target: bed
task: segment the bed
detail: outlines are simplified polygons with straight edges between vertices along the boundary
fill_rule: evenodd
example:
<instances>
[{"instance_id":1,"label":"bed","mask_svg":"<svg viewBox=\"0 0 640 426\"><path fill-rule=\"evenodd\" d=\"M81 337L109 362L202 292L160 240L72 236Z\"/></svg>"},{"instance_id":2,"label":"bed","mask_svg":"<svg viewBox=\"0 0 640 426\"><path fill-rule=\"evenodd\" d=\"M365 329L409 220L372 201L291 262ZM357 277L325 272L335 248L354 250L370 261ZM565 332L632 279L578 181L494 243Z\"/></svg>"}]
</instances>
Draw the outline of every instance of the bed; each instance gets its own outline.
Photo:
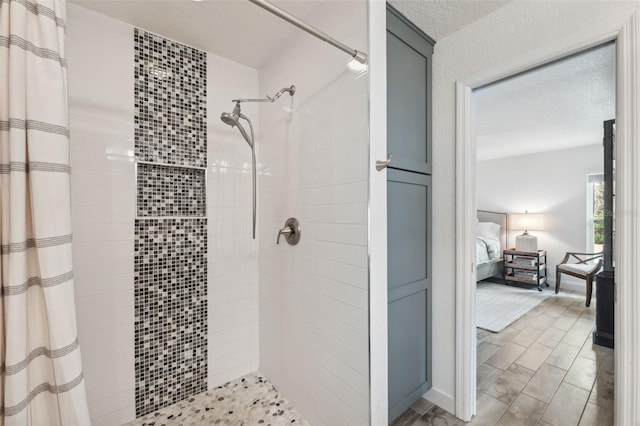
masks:
<instances>
[{"instance_id":1,"label":"bed","mask_svg":"<svg viewBox=\"0 0 640 426\"><path fill-rule=\"evenodd\" d=\"M477 282L492 277L502 277L503 272L502 251L507 245L507 214L503 213L477 210L476 239L476 262Z\"/></svg>"}]
</instances>

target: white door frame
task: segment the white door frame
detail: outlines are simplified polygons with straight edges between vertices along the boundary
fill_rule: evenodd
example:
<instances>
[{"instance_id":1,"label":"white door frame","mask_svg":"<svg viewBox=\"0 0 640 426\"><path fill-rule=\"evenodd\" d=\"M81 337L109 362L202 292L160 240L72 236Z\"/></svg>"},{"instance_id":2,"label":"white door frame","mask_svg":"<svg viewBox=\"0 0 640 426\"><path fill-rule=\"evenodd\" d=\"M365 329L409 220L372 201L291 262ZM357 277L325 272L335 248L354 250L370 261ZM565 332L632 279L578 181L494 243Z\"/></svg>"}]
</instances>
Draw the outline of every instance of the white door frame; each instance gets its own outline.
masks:
<instances>
[{"instance_id":1,"label":"white door frame","mask_svg":"<svg viewBox=\"0 0 640 426\"><path fill-rule=\"evenodd\" d=\"M640 411L635 407L640 398L640 316L636 313L640 304L640 269L634 265L640 257L640 150L635 140L640 134L639 112L640 88L639 74L640 45L636 12L599 24L457 81L456 86L456 326L456 417L469 421L475 412L476 398L476 356L475 301L476 280L474 243L470 237L475 231L475 168L476 150L473 119L473 89L583 50L616 39L616 218L616 281L615 324L616 347L615 354L615 425L640 424Z\"/></svg>"},{"instance_id":2,"label":"white door frame","mask_svg":"<svg viewBox=\"0 0 640 426\"><path fill-rule=\"evenodd\" d=\"M369 350L370 426L382 426L388 424L388 351L387 315L388 305L387 272L387 170L377 171L375 167L376 160L385 160L387 151L386 60L386 2L382 0L373 0L368 2L369 35L369 163L369 219L368 224L369 246Z\"/></svg>"}]
</instances>

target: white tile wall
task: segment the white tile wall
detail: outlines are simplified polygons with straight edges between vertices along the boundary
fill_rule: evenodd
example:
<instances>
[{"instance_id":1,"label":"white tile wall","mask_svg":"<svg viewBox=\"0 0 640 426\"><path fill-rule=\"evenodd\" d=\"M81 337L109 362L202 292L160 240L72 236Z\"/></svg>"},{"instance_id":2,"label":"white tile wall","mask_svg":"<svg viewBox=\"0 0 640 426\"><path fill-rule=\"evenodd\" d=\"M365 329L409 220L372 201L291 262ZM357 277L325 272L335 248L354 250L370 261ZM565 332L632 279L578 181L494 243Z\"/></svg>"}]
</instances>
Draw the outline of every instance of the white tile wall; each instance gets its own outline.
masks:
<instances>
[{"instance_id":1,"label":"white tile wall","mask_svg":"<svg viewBox=\"0 0 640 426\"><path fill-rule=\"evenodd\" d=\"M209 282L208 305L209 348L208 387L213 387L258 369L258 240L252 240L251 231L252 210L251 150L237 129L229 127L220 120L221 112L231 112L234 106L232 99L258 97L258 72L253 69L208 53L208 74L207 83L208 105L208 177L207 200L208 206ZM251 119L257 134L259 124L257 104L242 104L242 112ZM262 142L258 136L256 146Z\"/></svg>"},{"instance_id":2,"label":"white tile wall","mask_svg":"<svg viewBox=\"0 0 640 426\"><path fill-rule=\"evenodd\" d=\"M133 120L133 30L132 26L71 4L68 8L68 32L67 43L70 95L70 109L75 280L79 330L90 411L94 425L118 425L134 419L134 297L133 288L135 195L133 155L134 151ZM220 112L232 110L231 98L258 96L258 71L208 53L208 126L209 302L209 369L208 386L212 387L258 369L258 244L251 239L251 209L250 150L238 132L219 121ZM243 105L243 111L258 128L258 109L256 105Z\"/></svg>"},{"instance_id":3,"label":"white tile wall","mask_svg":"<svg viewBox=\"0 0 640 426\"><path fill-rule=\"evenodd\" d=\"M349 57L313 38L300 36L280 48L282 53L260 70L260 90L267 93L295 83L297 90L294 98L284 97L274 105L261 105L260 114L262 124L260 162L263 172L260 177L260 368L312 424L336 424L369 425L368 326L368 261L367 257L368 189L368 80L366 74L357 74L346 68ZM362 49L367 47L367 4L363 2L322 2L309 21L337 38ZM302 227L302 238L298 246L274 245L277 232L289 216L298 217ZM341 15L340 24L334 18Z\"/></svg>"},{"instance_id":4,"label":"white tile wall","mask_svg":"<svg viewBox=\"0 0 640 426\"><path fill-rule=\"evenodd\" d=\"M67 50L69 77L72 180L72 215L74 230L74 271L79 333L89 405L93 425L117 425L134 418L134 346L133 271L134 241L133 86L133 55L132 30L130 26L69 4Z\"/></svg>"},{"instance_id":5,"label":"white tile wall","mask_svg":"<svg viewBox=\"0 0 640 426\"><path fill-rule=\"evenodd\" d=\"M367 76L347 70L347 56L311 38L295 37L259 75L257 71L209 54L208 103L209 318L209 384L210 388L258 368L258 364L312 424L368 424L368 337L367 238L368 111ZM116 425L134 419L133 310L133 229L134 207L133 127L133 27L71 4L68 13L68 48L72 140L74 252L79 330L93 425ZM251 238L251 200L250 149L237 131L220 122L219 113L233 109L233 97L257 97L292 84L299 89L293 98L285 96L275 105L243 104L243 112L252 119L256 129L259 164L259 244ZM363 1L335 4L323 3L310 21L355 46L366 48L366 5ZM298 246L275 245L276 232L290 215L300 218L304 235ZM350 25L337 26L332 17L339 12ZM259 133L259 121L267 124L265 133Z\"/></svg>"}]
</instances>

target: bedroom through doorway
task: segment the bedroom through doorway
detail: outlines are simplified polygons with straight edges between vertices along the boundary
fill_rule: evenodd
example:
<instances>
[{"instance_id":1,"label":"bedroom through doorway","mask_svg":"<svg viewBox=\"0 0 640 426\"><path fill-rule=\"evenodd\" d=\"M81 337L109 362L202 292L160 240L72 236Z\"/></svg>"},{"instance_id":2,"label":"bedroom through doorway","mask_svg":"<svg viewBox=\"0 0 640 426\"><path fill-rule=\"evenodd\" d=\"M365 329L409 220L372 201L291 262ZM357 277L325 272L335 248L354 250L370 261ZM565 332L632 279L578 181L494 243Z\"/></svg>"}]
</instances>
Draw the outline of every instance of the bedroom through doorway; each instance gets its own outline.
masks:
<instances>
[{"instance_id":1,"label":"bedroom through doorway","mask_svg":"<svg viewBox=\"0 0 640 426\"><path fill-rule=\"evenodd\" d=\"M556 265L563 263L566 253L591 253L595 255L577 268L601 269L603 256L597 254L605 240L605 160L603 146L603 122L615 119L615 43L610 42L477 89L473 91L476 147L476 244L477 405L476 416L487 420L484 424L517 424L524 419L557 426L585 424L613 425L614 353L612 348L593 344L592 334L596 325L596 289L589 300L586 281L563 273L560 286L556 292Z\"/></svg>"}]
</instances>

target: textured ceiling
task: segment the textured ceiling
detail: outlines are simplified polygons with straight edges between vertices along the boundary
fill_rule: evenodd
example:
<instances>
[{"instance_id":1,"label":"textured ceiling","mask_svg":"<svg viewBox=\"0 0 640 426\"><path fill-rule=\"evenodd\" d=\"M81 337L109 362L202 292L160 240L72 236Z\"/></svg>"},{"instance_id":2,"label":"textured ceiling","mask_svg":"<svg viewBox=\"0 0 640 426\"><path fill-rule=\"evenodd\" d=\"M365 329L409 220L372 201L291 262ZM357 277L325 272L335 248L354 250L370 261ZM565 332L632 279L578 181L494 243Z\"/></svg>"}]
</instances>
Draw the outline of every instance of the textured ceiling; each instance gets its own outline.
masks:
<instances>
[{"instance_id":1,"label":"textured ceiling","mask_svg":"<svg viewBox=\"0 0 640 426\"><path fill-rule=\"evenodd\" d=\"M615 44L609 44L565 59L474 91L477 153L478 161L581 146L602 144L603 121L614 118L615 114Z\"/></svg>"},{"instance_id":2,"label":"textured ceiling","mask_svg":"<svg viewBox=\"0 0 640 426\"><path fill-rule=\"evenodd\" d=\"M489 0L389 0L388 2L432 38L437 41L444 37L457 31L465 26L507 4L510 0L505 1Z\"/></svg>"},{"instance_id":3,"label":"textured ceiling","mask_svg":"<svg viewBox=\"0 0 640 426\"><path fill-rule=\"evenodd\" d=\"M70 0L70 2L131 24L138 27L218 55L257 69L266 62L277 47L281 45L295 32L296 36L312 37L246 0L207 0L203 1L183 0ZM277 0L271 2L300 18L312 21L314 12L320 1ZM366 50L366 46L353 46L357 49Z\"/></svg>"}]
</instances>

